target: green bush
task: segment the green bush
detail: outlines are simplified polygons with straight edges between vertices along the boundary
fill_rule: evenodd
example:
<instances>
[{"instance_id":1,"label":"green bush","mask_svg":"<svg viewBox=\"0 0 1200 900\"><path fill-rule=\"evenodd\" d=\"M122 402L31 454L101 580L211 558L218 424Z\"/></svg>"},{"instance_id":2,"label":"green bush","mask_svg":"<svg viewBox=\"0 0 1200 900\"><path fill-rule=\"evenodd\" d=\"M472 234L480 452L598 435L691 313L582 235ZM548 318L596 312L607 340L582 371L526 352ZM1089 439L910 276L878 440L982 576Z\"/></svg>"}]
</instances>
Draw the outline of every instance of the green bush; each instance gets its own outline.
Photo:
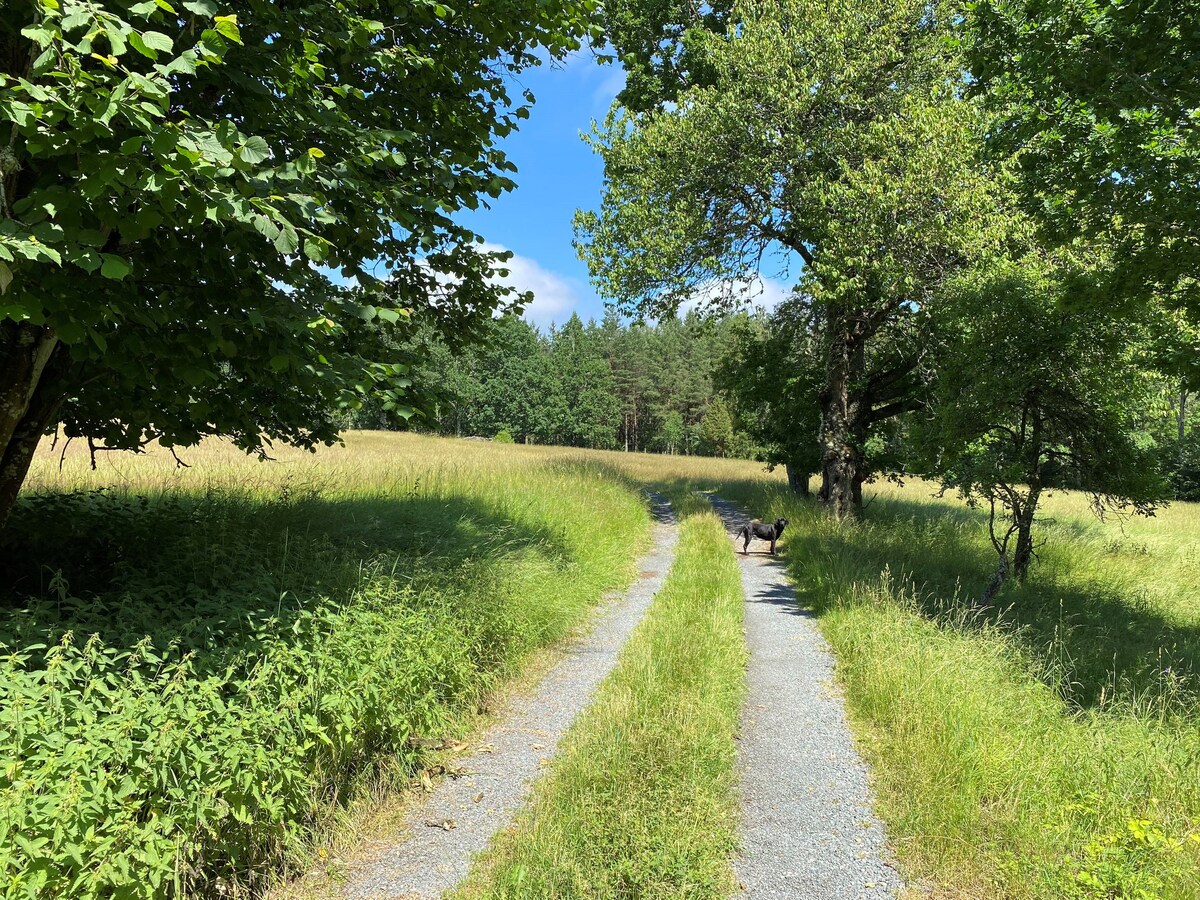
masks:
<instances>
[{"instance_id":1,"label":"green bush","mask_svg":"<svg viewBox=\"0 0 1200 900\"><path fill-rule=\"evenodd\" d=\"M514 444L514 438L510 431L506 428L500 430L493 439L495 443L506 444Z\"/></svg>"}]
</instances>

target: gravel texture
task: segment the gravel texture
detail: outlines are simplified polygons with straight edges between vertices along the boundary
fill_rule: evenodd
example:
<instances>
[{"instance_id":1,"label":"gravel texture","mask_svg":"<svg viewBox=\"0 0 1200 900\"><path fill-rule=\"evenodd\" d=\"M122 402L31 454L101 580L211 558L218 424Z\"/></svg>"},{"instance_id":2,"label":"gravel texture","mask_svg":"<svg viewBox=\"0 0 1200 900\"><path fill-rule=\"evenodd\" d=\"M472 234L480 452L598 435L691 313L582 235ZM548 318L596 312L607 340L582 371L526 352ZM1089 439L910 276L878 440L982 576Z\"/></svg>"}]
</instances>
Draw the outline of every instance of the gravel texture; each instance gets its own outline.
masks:
<instances>
[{"instance_id":1,"label":"gravel texture","mask_svg":"<svg viewBox=\"0 0 1200 900\"><path fill-rule=\"evenodd\" d=\"M593 629L567 649L565 657L551 669L531 694L514 700L504 717L473 744L474 751L458 760L462 775L437 782L432 792L409 812L401 842L384 848L350 872L344 892L348 898L434 898L455 885L467 874L473 854L486 848L494 834L509 823L526 800L530 786L553 755L562 736L616 662L617 655L665 579L673 559L677 532L669 503L661 496L651 495L655 523L652 549L639 563L639 578L622 598L600 609Z\"/></svg>"},{"instance_id":2,"label":"gravel texture","mask_svg":"<svg viewBox=\"0 0 1200 900\"><path fill-rule=\"evenodd\" d=\"M834 682L834 659L811 614L801 609L782 562L769 556L769 543L754 540L747 557L738 552L746 601L745 629L750 653L747 700L741 716L738 752L742 818L742 851L734 866L743 895L754 898L788 898L792 900L848 900L895 897L903 886L887 847L884 829L872 810L867 768L858 755L847 723L842 698ZM709 498L731 531L750 519L740 507L716 497Z\"/></svg>"}]
</instances>

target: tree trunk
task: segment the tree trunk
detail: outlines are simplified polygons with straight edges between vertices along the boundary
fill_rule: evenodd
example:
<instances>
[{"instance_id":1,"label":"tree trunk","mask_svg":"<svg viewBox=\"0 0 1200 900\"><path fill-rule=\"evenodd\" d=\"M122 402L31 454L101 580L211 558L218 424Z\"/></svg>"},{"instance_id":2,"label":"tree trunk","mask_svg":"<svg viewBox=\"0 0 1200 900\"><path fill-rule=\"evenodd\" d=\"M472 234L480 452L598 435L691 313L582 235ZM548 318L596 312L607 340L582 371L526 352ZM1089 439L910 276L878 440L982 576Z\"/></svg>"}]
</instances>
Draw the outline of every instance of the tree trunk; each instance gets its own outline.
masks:
<instances>
[{"instance_id":1,"label":"tree trunk","mask_svg":"<svg viewBox=\"0 0 1200 900\"><path fill-rule=\"evenodd\" d=\"M821 394L822 418L822 480L821 497L838 520L858 518L862 508L861 486L866 476L865 459L862 449L867 436L869 410L861 394L865 365L865 354L862 340L841 317L831 317L830 346L826 372L826 383Z\"/></svg>"},{"instance_id":2,"label":"tree trunk","mask_svg":"<svg viewBox=\"0 0 1200 900\"><path fill-rule=\"evenodd\" d=\"M22 323L4 322L0 324L0 532L4 528L28 471L38 442L53 422L64 394L63 386L58 376L66 353L51 329Z\"/></svg>"},{"instance_id":3,"label":"tree trunk","mask_svg":"<svg viewBox=\"0 0 1200 900\"><path fill-rule=\"evenodd\" d=\"M979 607L989 607L1009 577L1010 567L1008 556L1006 552L1000 552L998 566L996 572L977 603Z\"/></svg>"},{"instance_id":4,"label":"tree trunk","mask_svg":"<svg viewBox=\"0 0 1200 900\"><path fill-rule=\"evenodd\" d=\"M811 496L809 485L809 474L805 467L790 462L785 465L789 488L792 493L807 498Z\"/></svg>"},{"instance_id":5,"label":"tree trunk","mask_svg":"<svg viewBox=\"0 0 1200 900\"><path fill-rule=\"evenodd\" d=\"M1015 517L1017 528L1017 542L1014 554L1012 570L1013 576L1021 583L1025 582L1033 555L1032 527L1040 495L1041 484L1031 484L1025 507L1017 512Z\"/></svg>"},{"instance_id":6,"label":"tree trunk","mask_svg":"<svg viewBox=\"0 0 1200 900\"><path fill-rule=\"evenodd\" d=\"M1181 386L1179 397L1177 422L1178 442L1177 461L1181 471L1186 458L1185 446L1187 406L1189 394L1185 386Z\"/></svg>"}]
</instances>

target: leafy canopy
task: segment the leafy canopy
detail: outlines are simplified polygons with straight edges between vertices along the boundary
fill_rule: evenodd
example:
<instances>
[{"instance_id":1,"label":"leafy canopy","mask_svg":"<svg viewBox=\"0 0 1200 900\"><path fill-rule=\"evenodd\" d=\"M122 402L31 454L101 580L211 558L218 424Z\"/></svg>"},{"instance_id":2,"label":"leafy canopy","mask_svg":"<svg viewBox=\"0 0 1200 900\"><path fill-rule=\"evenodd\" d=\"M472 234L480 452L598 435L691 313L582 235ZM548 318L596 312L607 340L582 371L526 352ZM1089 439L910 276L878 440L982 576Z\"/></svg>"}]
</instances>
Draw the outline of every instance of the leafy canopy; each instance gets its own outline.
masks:
<instances>
[{"instance_id":1,"label":"leafy canopy","mask_svg":"<svg viewBox=\"0 0 1200 900\"><path fill-rule=\"evenodd\" d=\"M859 304L865 292L886 298L888 308L899 298L913 299L938 279L949 258L973 245L977 220L993 207L984 182L972 166L975 110L958 96L961 62L947 37L951 10L912 0L896 3L799 0L748 0L734 5L723 28L664 28L662 56L673 59L685 53L702 72L690 85L665 87L656 99L643 93L615 108L592 141L604 159L607 181L601 210L577 215L578 245L603 293L627 306L663 312L696 295L714 295L728 306L740 298L728 286L753 280L765 256L782 245L807 262L807 288L819 302ZM634 67L662 79L671 66L653 60ZM617 44L617 54L637 59L649 40L642 35L631 50ZM655 22L656 4L645 3L646 28Z\"/></svg>"},{"instance_id":2,"label":"leafy canopy","mask_svg":"<svg viewBox=\"0 0 1200 900\"><path fill-rule=\"evenodd\" d=\"M978 0L970 6L966 47L977 90L997 114L988 143L1001 156L1017 155L1021 187L1029 210L1045 227L1045 234L1058 244L1084 235L1116 249L1114 272L1122 293L1175 295L1194 309L1200 308L1196 279L1200 271L1200 83L1200 37L1194 4L1175 0Z\"/></svg>"},{"instance_id":3,"label":"leafy canopy","mask_svg":"<svg viewBox=\"0 0 1200 900\"><path fill-rule=\"evenodd\" d=\"M69 349L72 382L62 414L70 431L126 448L156 436L168 444L190 444L205 434L227 434L247 449L260 449L265 436L307 445L336 438L333 410L375 391L401 412L410 401L404 359L396 359L375 335L420 316L454 339L468 337L511 293L490 278L504 256L486 252L453 215L512 188L513 167L494 144L526 116L532 95L510 96L509 75L580 46L593 0L508 0L484 5L448 0L243 2L232 13L214 0L21 0L7 5L0 26L0 240L0 325L47 326ZM346 292L341 279L356 279L361 290Z\"/></svg>"}]
</instances>

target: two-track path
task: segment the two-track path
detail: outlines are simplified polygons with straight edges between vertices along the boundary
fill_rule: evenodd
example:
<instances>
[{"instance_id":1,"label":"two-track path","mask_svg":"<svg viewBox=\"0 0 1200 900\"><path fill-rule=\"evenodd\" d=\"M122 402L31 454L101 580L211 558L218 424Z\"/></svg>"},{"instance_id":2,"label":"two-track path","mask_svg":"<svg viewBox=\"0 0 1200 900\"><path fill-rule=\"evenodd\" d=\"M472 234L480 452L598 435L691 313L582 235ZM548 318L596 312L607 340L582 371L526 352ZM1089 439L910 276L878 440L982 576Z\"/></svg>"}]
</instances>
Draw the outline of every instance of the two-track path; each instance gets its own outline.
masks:
<instances>
[{"instance_id":1,"label":"two-track path","mask_svg":"<svg viewBox=\"0 0 1200 900\"><path fill-rule=\"evenodd\" d=\"M873 814L866 767L855 749L841 697L833 680L834 657L810 614L801 608L781 562L769 556L764 542L752 542L750 556L738 554L746 600L745 627L749 650L748 693L741 717L738 753L742 819L742 851L734 866L744 897L798 900L849 900L895 897L902 885L890 858L883 826ZM733 503L710 496L713 506L732 531L750 518Z\"/></svg>"},{"instance_id":2,"label":"two-track path","mask_svg":"<svg viewBox=\"0 0 1200 900\"><path fill-rule=\"evenodd\" d=\"M494 834L510 823L526 799L530 788L578 713L586 707L597 686L613 668L620 651L664 581L673 560L678 530L668 502L653 494L654 533L652 550L639 562L640 575L624 596L602 608L591 631L568 647L563 657L545 676L530 695L515 699L500 721L474 742L479 750L458 760L463 775L442 781L408 812L400 842L382 847L351 871L344 893L348 898L437 898L467 875L472 855L486 848Z\"/></svg>"}]
</instances>

